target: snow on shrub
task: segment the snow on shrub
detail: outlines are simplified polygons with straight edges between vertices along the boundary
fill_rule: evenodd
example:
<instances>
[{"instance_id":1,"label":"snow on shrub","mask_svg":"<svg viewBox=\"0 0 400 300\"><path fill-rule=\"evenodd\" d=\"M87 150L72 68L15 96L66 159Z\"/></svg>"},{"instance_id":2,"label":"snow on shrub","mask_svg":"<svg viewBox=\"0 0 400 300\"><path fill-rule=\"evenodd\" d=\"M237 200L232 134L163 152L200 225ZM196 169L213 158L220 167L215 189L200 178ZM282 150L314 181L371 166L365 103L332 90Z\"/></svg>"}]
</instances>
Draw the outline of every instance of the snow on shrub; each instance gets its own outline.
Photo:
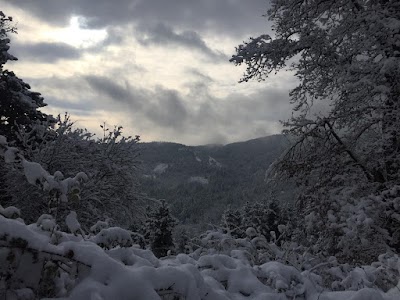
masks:
<instances>
[{"instance_id":1,"label":"snow on shrub","mask_svg":"<svg viewBox=\"0 0 400 300\"><path fill-rule=\"evenodd\" d=\"M385 255L380 258L381 262L374 266L363 267L367 272L355 268L343 276L343 281L348 281L353 290L335 292L322 286L319 275L312 271L301 271L277 261L272 261L259 265L251 265L247 261L224 254L204 254L195 259L192 255L181 254L160 259L156 258L151 251L139 249L135 247L116 245L105 250L95 243L99 235L88 239L65 232L57 232L61 236L57 242L52 241L50 232L46 228L38 226L54 219L45 214L36 224L27 225L19 221L0 216L0 271L2 275L0 281L0 295L10 295L8 299L37 299L42 298L85 299L131 299L132 295L137 299L207 299L211 300L230 299L316 299L324 300L333 299L380 299L391 300L398 299L399 295L392 290L385 293L372 284L376 277L368 277L370 271L381 272L384 264L398 270L400 266L397 257ZM114 228L108 228L107 234L103 235L115 241L128 240L129 232Z\"/></svg>"},{"instance_id":2,"label":"snow on shrub","mask_svg":"<svg viewBox=\"0 0 400 300\"><path fill-rule=\"evenodd\" d=\"M131 237L131 233L127 230L117 227L110 227L112 228L107 228L103 229L92 239L94 243L95 243L106 249L108 249L113 248L117 246L124 247L130 247L133 245L133 241Z\"/></svg>"}]
</instances>

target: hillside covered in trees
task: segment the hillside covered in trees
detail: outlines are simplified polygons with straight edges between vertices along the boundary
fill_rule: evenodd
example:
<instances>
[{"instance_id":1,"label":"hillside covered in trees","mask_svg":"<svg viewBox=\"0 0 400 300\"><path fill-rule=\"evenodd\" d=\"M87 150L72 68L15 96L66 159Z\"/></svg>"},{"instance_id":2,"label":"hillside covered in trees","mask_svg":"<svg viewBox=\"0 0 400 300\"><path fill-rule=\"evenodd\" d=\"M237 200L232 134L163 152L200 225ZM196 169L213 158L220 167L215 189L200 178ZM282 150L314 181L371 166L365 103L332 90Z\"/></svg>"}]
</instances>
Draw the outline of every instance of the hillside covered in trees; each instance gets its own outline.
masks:
<instances>
[{"instance_id":1,"label":"hillside covered in trees","mask_svg":"<svg viewBox=\"0 0 400 300\"><path fill-rule=\"evenodd\" d=\"M172 212L183 224L197 224L218 223L224 210L229 206L236 208L242 206L247 202L265 202L272 199L284 203L290 202L294 188L292 184L286 183L273 191L264 178L266 170L274 160L278 158L288 143L287 138L281 135L275 135L238 143L223 145L189 146L173 143L139 143L139 148L141 164L140 168L143 173L141 180L141 188L148 196L159 199L165 199L171 206Z\"/></svg>"}]
</instances>

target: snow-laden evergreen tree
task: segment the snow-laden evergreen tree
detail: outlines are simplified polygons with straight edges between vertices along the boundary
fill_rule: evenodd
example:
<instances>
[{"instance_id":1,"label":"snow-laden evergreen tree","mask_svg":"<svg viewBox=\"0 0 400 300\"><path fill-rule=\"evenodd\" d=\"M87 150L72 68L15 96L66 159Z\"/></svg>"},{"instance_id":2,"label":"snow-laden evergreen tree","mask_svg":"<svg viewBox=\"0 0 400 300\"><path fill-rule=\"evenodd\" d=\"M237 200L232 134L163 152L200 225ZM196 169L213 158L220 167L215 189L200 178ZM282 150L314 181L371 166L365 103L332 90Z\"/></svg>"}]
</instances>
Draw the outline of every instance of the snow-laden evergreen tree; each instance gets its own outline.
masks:
<instances>
[{"instance_id":1,"label":"snow-laden evergreen tree","mask_svg":"<svg viewBox=\"0 0 400 300\"><path fill-rule=\"evenodd\" d=\"M13 25L12 21L12 17L6 15L0 10L0 134L6 137L10 143L20 146L18 135L19 129L23 128L33 136L35 136L32 129L39 124L46 124L47 127L51 125L52 118L42 112L38 109L46 105L39 93L31 91L29 85L15 75L15 73L5 68L5 64L9 61L17 60L18 59L9 53L10 44L9 33L16 33L16 29ZM10 195L7 193L7 189L4 184L5 180L4 178L7 168L3 161L0 160L0 202L10 199Z\"/></svg>"},{"instance_id":2,"label":"snow-laden evergreen tree","mask_svg":"<svg viewBox=\"0 0 400 300\"><path fill-rule=\"evenodd\" d=\"M237 64L247 64L247 70L242 80L256 79L263 80L272 74L283 69L293 70L300 84L290 92L291 100L294 105L293 117L284 123L286 132L294 142L282 158L270 170L270 176L283 175L295 178L302 190L297 209L306 218L313 220L313 227L320 231L317 239L305 239L311 245L319 245L327 250L333 250L324 245L335 245L333 253L344 250L335 241L335 236L343 236L348 229L337 227L332 235L333 228L327 228L326 220L344 218L341 203L362 197L380 190L390 189L400 178L400 80L400 5L399 1L363 0L344 1L302 0L273 0L267 16L273 22L274 36L262 35L239 46L231 61ZM365 234L366 240L378 228L384 232L393 231L387 224L399 228L400 222L392 216L399 211L386 205L382 216L371 220L376 228ZM321 113L313 108L320 102L324 104ZM369 247L380 243L369 238ZM357 261L357 255L354 251L353 258Z\"/></svg>"},{"instance_id":3,"label":"snow-laden evergreen tree","mask_svg":"<svg viewBox=\"0 0 400 300\"><path fill-rule=\"evenodd\" d=\"M46 105L39 93L31 91L29 85L15 75L15 73L5 68L7 61L18 60L8 52L10 40L8 34L16 32L16 28L12 25L12 18L7 16L0 10L0 134L5 136L9 141L18 143L17 135L18 127L24 127L27 131L31 130L33 125L47 121L49 117L38 109Z\"/></svg>"},{"instance_id":4,"label":"snow-laden evergreen tree","mask_svg":"<svg viewBox=\"0 0 400 300\"><path fill-rule=\"evenodd\" d=\"M189 234L186 228L182 227L178 228L177 227L175 231L174 232L173 241L174 239L176 247L176 252L179 253L189 253L191 248L190 243L190 239Z\"/></svg>"},{"instance_id":5,"label":"snow-laden evergreen tree","mask_svg":"<svg viewBox=\"0 0 400 300\"><path fill-rule=\"evenodd\" d=\"M170 212L169 207L165 200L160 200L160 203L158 207L152 207L148 206L146 210L146 215L144 233L143 235L144 237L150 245L152 252L158 257L163 257L167 255L169 250L174 250L173 231L174 228L177 224L177 220L172 216Z\"/></svg>"}]
</instances>

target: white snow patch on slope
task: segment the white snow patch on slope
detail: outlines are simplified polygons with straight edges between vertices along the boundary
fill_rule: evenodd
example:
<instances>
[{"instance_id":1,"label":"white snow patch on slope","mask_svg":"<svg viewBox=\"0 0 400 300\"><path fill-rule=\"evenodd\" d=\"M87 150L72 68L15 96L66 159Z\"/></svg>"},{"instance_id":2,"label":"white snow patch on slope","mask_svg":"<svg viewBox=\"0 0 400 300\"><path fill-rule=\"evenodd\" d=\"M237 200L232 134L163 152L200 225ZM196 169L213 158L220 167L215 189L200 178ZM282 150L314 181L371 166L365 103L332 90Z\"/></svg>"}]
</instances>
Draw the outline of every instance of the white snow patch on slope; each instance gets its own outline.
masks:
<instances>
[{"instance_id":1,"label":"white snow patch on slope","mask_svg":"<svg viewBox=\"0 0 400 300\"><path fill-rule=\"evenodd\" d=\"M215 159L210 156L209 157L208 164L211 166L215 166L219 168L222 167L222 164L220 163Z\"/></svg>"},{"instance_id":2,"label":"white snow patch on slope","mask_svg":"<svg viewBox=\"0 0 400 300\"><path fill-rule=\"evenodd\" d=\"M209 180L203 177L199 176L192 176L194 177L190 177L188 181L191 183L199 183L205 185L209 184Z\"/></svg>"},{"instance_id":3,"label":"white snow patch on slope","mask_svg":"<svg viewBox=\"0 0 400 300\"><path fill-rule=\"evenodd\" d=\"M168 164L163 163L159 163L153 170L154 173L160 174L164 173L169 166Z\"/></svg>"},{"instance_id":4,"label":"white snow patch on slope","mask_svg":"<svg viewBox=\"0 0 400 300\"><path fill-rule=\"evenodd\" d=\"M154 179L157 177L154 175L145 174L144 173L143 178L150 179Z\"/></svg>"}]
</instances>

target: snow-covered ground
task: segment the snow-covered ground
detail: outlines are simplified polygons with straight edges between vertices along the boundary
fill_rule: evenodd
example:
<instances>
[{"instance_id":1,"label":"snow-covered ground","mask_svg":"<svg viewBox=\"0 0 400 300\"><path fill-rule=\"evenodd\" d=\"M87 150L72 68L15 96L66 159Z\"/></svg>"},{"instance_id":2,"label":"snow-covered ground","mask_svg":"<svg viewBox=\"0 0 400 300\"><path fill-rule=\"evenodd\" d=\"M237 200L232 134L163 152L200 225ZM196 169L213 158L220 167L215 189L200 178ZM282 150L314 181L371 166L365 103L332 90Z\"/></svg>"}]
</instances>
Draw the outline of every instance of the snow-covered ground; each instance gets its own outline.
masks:
<instances>
[{"instance_id":1,"label":"snow-covered ground","mask_svg":"<svg viewBox=\"0 0 400 300\"><path fill-rule=\"evenodd\" d=\"M0 271L2 275L0 282L0 294L7 294L6 299L35 299L36 295L43 287L44 272L52 272L48 283L54 281L51 297L56 298L81 300L86 299L197 299L219 300L226 299L279 299L340 300L344 299L359 300L400 300L400 290L395 287L385 293L379 289L376 284L383 265L356 268L346 274L342 273L342 283L346 291L333 291L322 284L321 276L314 270L301 271L292 266L276 261L270 261L259 265L250 263L247 245L251 245L254 241L250 239L238 241L233 239L228 235L212 231L201 240L202 246L191 254L180 254L159 259L154 256L150 250L144 250L135 245L130 231L119 228L103 228L96 234L92 235L64 233L59 230L50 216L40 219L36 224L24 225L22 218L12 219L2 216L7 214L1 207L0 224ZM398 258L394 256L388 259L381 258L388 268L399 271L400 265ZM67 219L71 231L78 231L80 228L74 214ZM20 213L14 209L8 209L9 212ZM44 219L53 226L45 226ZM335 270L340 273L340 265Z\"/></svg>"}]
</instances>

